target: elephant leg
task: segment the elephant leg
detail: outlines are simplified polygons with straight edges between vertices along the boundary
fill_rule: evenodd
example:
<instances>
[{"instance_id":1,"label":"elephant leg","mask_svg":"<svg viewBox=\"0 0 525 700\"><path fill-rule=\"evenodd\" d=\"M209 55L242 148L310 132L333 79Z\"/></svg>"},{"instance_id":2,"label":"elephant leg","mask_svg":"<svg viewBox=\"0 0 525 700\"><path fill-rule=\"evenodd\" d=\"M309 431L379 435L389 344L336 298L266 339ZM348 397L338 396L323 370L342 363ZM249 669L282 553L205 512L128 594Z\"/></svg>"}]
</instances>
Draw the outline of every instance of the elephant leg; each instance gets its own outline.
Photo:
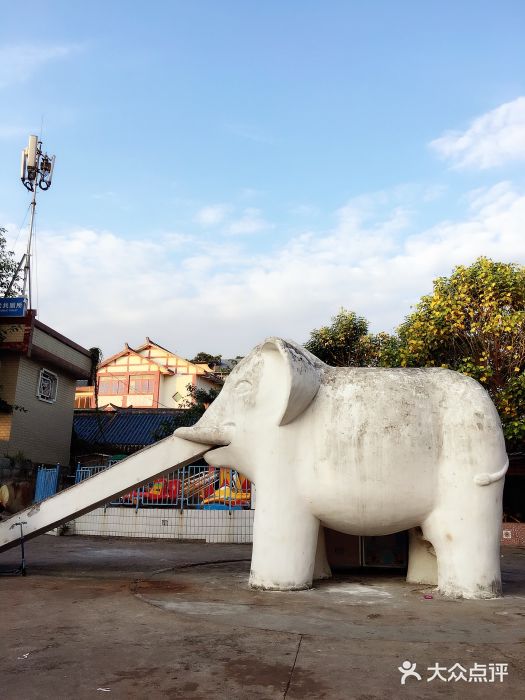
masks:
<instances>
[{"instance_id":1,"label":"elephant leg","mask_svg":"<svg viewBox=\"0 0 525 700\"><path fill-rule=\"evenodd\" d=\"M478 495L471 507L465 508L455 507L433 513L422 527L424 537L432 542L436 552L438 572L438 590L444 595L454 598L482 599L501 596L500 549L501 525L501 498L492 487L480 486L484 491Z\"/></svg>"},{"instance_id":2,"label":"elephant leg","mask_svg":"<svg viewBox=\"0 0 525 700\"><path fill-rule=\"evenodd\" d=\"M409 532L409 551L407 577L407 582L411 583L436 585L438 581L436 555L431 543L424 539L422 533L421 528L412 528Z\"/></svg>"},{"instance_id":3,"label":"elephant leg","mask_svg":"<svg viewBox=\"0 0 525 700\"><path fill-rule=\"evenodd\" d=\"M326 551L325 532L324 528L321 525L319 528L315 558L313 578L315 580L327 579L332 577L332 574L330 566L328 562Z\"/></svg>"},{"instance_id":4,"label":"elephant leg","mask_svg":"<svg viewBox=\"0 0 525 700\"><path fill-rule=\"evenodd\" d=\"M298 590L310 588L312 583L319 527L319 520L307 511L306 507L299 503L294 503L292 498L285 499L273 490L257 487L257 505L255 510L252 559L249 583L252 588L268 590Z\"/></svg>"}]
</instances>

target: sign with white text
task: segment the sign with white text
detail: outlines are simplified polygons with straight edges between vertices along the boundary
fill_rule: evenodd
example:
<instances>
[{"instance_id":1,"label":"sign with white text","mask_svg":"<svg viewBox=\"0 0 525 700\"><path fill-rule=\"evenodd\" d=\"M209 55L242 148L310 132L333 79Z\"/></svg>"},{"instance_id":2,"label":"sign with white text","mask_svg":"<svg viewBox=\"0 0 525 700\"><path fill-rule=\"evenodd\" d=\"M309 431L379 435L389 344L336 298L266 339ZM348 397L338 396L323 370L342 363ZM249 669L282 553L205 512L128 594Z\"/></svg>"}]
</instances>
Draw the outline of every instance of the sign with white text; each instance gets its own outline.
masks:
<instances>
[{"instance_id":1,"label":"sign with white text","mask_svg":"<svg viewBox=\"0 0 525 700\"><path fill-rule=\"evenodd\" d=\"M26 310L26 299L23 297L12 297L8 298L0 298L0 317L21 317L25 316Z\"/></svg>"}]
</instances>

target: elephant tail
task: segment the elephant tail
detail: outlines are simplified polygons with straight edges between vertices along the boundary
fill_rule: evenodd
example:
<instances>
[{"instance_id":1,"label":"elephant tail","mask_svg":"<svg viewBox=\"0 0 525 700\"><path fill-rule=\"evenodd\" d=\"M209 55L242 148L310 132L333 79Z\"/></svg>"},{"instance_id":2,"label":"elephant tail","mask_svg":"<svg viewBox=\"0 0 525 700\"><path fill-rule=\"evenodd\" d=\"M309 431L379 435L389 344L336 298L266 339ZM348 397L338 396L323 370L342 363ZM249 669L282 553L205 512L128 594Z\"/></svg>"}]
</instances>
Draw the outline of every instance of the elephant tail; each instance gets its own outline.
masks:
<instances>
[{"instance_id":1,"label":"elephant tail","mask_svg":"<svg viewBox=\"0 0 525 700\"><path fill-rule=\"evenodd\" d=\"M507 471L509 464L509 460L508 457L504 466L500 471L493 473L485 473L477 474L474 478L474 483L478 485L483 486L489 485L503 478Z\"/></svg>"}]
</instances>

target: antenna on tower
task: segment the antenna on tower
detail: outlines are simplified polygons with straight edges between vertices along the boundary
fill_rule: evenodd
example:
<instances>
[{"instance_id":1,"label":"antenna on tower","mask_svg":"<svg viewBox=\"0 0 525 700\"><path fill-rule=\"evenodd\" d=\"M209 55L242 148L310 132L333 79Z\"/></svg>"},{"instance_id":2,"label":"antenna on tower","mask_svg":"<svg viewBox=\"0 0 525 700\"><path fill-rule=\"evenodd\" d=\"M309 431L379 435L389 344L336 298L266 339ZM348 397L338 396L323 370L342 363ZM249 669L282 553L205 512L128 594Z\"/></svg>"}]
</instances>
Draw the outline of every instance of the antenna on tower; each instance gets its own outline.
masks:
<instances>
[{"instance_id":1,"label":"antenna on tower","mask_svg":"<svg viewBox=\"0 0 525 700\"><path fill-rule=\"evenodd\" d=\"M30 135L28 146L22 150L21 159L21 179L23 184L29 191L36 192L37 186L44 190L48 190L51 184L55 160L55 156L50 157L42 151L42 142L34 135Z\"/></svg>"},{"instance_id":2,"label":"antenna on tower","mask_svg":"<svg viewBox=\"0 0 525 700\"><path fill-rule=\"evenodd\" d=\"M24 186L33 193L31 204L31 213L27 248L6 291L5 297L9 297L23 265L23 277L22 300L28 303L28 308L31 308L31 252L36 203L36 195L38 187L45 192L51 185L55 161L55 156L48 156L42 149L42 143L36 135L30 135L27 148L22 149L20 177Z\"/></svg>"}]
</instances>

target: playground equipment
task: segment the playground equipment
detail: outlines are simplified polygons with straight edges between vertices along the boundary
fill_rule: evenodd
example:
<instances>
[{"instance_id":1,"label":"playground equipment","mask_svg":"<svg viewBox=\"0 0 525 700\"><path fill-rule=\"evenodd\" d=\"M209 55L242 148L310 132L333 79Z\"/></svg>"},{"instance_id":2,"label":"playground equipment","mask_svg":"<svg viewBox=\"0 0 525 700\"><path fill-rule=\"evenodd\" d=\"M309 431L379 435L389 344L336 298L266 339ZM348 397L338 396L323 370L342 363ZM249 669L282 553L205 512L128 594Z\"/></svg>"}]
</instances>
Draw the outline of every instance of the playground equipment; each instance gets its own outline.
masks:
<instances>
[{"instance_id":1,"label":"playground equipment","mask_svg":"<svg viewBox=\"0 0 525 700\"><path fill-rule=\"evenodd\" d=\"M251 490L249 480L234 470L220 468L220 475L219 488L211 493L208 497L201 500L201 507L211 506L217 504L234 507L245 506L249 506L251 501Z\"/></svg>"},{"instance_id":2,"label":"playground equipment","mask_svg":"<svg viewBox=\"0 0 525 700\"><path fill-rule=\"evenodd\" d=\"M159 477L146 485L124 494L120 498L118 503L122 504L143 505L156 505L184 507L184 505L197 506L208 496L214 492L216 482L218 478L218 471L214 468L209 468L204 472L201 467L186 467L165 476Z\"/></svg>"},{"instance_id":3,"label":"playground equipment","mask_svg":"<svg viewBox=\"0 0 525 700\"><path fill-rule=\"evenodd\" d=\"M19 544L22 537L20 523L24 522L23 537L25 541L90 511L101 505L166 473L188 465L200 458L210 448L204 444L189 442L172 435L122 460L105 470L18 513L6 520L0 522L0 552Z\"/></svg>"}]
</instances>

